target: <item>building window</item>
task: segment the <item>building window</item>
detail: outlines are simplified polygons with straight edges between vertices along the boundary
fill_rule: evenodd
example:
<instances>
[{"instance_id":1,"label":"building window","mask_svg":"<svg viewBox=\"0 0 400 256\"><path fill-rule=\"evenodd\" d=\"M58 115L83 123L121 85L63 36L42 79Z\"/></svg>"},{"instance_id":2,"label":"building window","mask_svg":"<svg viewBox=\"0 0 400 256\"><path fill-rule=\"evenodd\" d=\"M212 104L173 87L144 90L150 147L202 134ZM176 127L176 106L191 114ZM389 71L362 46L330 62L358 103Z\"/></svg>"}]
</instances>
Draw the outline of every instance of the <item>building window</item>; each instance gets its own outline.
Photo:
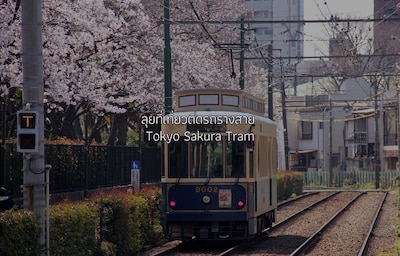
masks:
<instances>
[{"instance_id":1,"label":"building window","mask_svg":"<svg viewBox=\"0 0 400 256\"><path fill-rule=\"evenodd\" d=\"M312 138L312 122L306 121L301 121L300 124L299 128L301 129L300 132L300 138L303 140L311 140Z\"/></svg>"},{"instance_id":2,"label":"building window","mask_svg":"<svg viewBox=\"0 0 400 256\"><path fill-rule=\"evenodd\" d=\"M383 18L388 19L392 19L397 18L397 10L393 8L388 8L390 9L386 9L382 14L381 12L380 18L385 19Z\"/></svg>"},{"instance_id":3,"label":"building window","mask_svg":"<svg viewBox=\"0 0 400 256\"><path fill-rule=\"evenodd\" d=\"M397 166L397 157L390 157L388 158L387 159L387 164L388 162L387 169L390 170L396 170Z\"/></svg>"},{"instance_id":4,"label":"building window","mask_svg":"<svg viewBox=\"0 0 400 256\"><path fill-rule=\"evenodd\" d=\"M257 18L270 18L271 16L271 12L269 11L255 11L254 13L254 17Z\"/></svg>"},{"instance_id":5,"label":"building window","mask_svg":"<svg viewBox=\"0 0 400 256\"><path fill-rule=\"evenodd\" d=\"M331 163L332 167L337 168L339 168L340 171L342 171L341 168L340 159L340 155L336 154L332 154L331 159Z\"/></svg>"}]
</instances>

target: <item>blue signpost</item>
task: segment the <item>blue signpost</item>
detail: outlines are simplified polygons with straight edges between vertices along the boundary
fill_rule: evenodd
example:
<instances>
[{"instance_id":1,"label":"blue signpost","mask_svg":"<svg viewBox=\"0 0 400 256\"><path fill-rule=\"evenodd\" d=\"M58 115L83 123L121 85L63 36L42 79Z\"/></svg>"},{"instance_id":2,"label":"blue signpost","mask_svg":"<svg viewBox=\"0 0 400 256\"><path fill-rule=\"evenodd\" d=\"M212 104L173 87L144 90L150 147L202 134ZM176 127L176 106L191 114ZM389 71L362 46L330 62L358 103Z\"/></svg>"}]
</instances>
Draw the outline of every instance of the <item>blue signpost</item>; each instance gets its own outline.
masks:
<instances>
[{"instance_id":1,"label":"blue signpost","mask_svg":"<svg viewBox=\"0 0 400 256\"><path fill-rule=\"evenodd\" d=\"M132 185L135 192L139 192L140 190L140 161L132 161L131 164L131 185Z\"/></svg>"}]
</instances>

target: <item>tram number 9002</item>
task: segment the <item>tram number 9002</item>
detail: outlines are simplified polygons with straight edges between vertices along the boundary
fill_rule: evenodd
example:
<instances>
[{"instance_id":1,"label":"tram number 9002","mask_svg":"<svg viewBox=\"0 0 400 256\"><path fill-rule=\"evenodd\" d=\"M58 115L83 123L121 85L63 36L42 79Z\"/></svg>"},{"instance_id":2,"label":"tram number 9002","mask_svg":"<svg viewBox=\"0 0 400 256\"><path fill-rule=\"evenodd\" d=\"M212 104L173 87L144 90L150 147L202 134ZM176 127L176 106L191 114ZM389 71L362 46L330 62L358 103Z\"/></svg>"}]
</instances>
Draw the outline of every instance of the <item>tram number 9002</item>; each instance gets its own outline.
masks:
<instances>
[{"instance_id":1,"label":"tram number 9002","mask_svg":"<svg viewBox=\"0 0 400 256\"><path fill-rule=\"evenodd\" d=\"M218 193L218 186L196 186L195 188L195 192L198 193Z\"/></svg>"}]
</instances>

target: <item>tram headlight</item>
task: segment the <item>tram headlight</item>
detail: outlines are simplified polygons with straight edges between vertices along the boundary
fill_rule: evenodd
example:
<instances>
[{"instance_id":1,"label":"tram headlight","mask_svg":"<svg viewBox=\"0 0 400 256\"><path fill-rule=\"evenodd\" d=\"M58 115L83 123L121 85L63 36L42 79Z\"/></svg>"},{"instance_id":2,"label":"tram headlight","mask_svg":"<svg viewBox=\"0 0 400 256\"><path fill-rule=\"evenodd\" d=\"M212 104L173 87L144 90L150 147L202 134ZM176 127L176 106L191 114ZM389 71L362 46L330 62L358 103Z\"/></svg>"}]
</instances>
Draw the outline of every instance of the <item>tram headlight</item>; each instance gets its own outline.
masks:
<instances>
[{"instance_id":1,"label":"tram headlight","mask_svg":"<svg viewBox=\"0 0 400 256\"><path fill-rule=\"evenodd\" d=\"M176 205L176 201L172 200L169 202L169 206L172 208L176 207L177 203Z\"/></svg>"},{"instance_id":2,"label":"tram headlight","mask_svg":"<svg viewBox=\"0 0 400 256\"><path fill-rule=\"evenodd\" d=\"M245 203L242 201L240 200L237 202L237 206L241 208L244 207Z\"/></svg>"},{"instance_id":3,"label":"tram headlight","mask_svg":"<svg viewBox=\"0 0 400 256\"><path fill-rule=\"evenodd\" d=\"M202 198L202 202L205 204L207 204L211 202L211 197L208 195L204 195Z\"/></svg>"}]
</instances>

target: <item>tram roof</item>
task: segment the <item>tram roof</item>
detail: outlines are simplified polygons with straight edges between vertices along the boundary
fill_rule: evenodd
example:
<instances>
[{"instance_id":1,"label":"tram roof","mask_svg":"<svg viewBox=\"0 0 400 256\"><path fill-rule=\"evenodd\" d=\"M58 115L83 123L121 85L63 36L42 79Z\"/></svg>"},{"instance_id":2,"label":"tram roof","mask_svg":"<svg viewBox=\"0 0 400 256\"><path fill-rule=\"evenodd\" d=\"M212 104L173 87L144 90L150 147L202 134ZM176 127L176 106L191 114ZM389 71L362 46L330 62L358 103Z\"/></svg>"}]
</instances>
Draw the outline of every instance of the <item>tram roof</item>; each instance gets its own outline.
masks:
<instances>
[{"instance_id":1,"label":"tram roof","mask_svg":"<svg viewBox=\"0 0 400 256\"><path fill-rule=\"evenodd\" d=\"M243 113L250 113L261 116L265 116L265 101L241 90L223 89L194 89L190 90L178 91L175 94L175 112L184 111L204 110L209 111L235 111Z\"/></svg>"}]
</instances>

